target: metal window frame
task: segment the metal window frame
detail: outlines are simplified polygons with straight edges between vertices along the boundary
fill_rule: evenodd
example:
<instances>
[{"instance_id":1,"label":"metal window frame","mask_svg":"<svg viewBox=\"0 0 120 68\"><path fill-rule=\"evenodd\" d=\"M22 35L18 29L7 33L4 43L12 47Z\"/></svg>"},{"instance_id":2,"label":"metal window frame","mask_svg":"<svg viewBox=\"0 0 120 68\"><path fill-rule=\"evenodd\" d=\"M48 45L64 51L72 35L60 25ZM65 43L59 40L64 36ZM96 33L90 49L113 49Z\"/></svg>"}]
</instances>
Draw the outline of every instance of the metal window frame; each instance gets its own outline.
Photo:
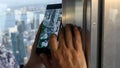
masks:
<instances>
[{"instance_id":1,"label":"metal window frame","mask_svg":"<svg viewBox=\"0 0 120 68\"><path fill-rule=\"evenodd\" d=\"M98 0L91 0L91 41L90 54L90 68L98 68L98 40L97 42L98 38Z\"/></svg>"}]
</instances>

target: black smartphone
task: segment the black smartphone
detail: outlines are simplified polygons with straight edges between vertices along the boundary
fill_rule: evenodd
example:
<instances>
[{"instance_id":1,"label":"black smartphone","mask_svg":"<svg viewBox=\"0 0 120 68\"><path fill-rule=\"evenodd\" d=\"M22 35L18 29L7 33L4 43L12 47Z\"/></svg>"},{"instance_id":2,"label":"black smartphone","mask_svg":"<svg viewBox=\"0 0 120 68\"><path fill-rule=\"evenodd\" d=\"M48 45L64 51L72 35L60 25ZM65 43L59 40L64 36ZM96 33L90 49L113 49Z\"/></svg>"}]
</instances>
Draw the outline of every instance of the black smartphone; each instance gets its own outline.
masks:
<instances>
[{"instance_id":1,"label":"black smartphone","mask_svg":"<svg viewBox=\"0 0 120 68\"><path fill-rule=\"evenodd\" d=\"M52 33L53 34L59 35L58 34L59 30L62 26L62 4L50 4L52 5L47 5L46 11L45 14L41 27L41 32L37 46L36 53L39 54L41 53L50 54L49 39Z\"/></svg>"}]
</instances>

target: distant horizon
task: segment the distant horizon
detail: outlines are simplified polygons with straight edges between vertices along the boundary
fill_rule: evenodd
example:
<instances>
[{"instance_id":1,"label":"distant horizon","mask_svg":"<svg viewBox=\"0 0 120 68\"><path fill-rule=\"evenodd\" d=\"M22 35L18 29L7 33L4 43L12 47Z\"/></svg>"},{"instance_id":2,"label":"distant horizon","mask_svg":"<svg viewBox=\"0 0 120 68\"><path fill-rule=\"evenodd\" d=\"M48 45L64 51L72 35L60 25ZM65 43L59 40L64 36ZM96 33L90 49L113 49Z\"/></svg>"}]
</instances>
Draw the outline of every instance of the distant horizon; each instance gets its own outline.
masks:
<instances>
[{"instance_id":1,"label":"distant horizon","mask_svg":"<svg viewBox=\"0 0 120 68\"><path fill-rule=\"evenodd\" d=\"M42 5L42 7L47 5L49 4L26 4L28 5L23 5L11 7L8 7L6 4L6 8L15 9L25 7L30 7L28 6L35 7L35 6L39 7L37 6L41 7ZM55 4L59 4L61 3L57 3Z\"/></svg>"},{"instance_id":2,"label":"distant horizon","mask_svg":"<svg viewBox=\"0 0 120 68\"><path fill-rule=\"evenodd\" d=\"M6 5L8 8L12 8L24 6L33 5L42 5L49 4L62 3L62 0L19 0L21 1L15 0L0 0L0 4Z\"/></svg>"}]
</instances>

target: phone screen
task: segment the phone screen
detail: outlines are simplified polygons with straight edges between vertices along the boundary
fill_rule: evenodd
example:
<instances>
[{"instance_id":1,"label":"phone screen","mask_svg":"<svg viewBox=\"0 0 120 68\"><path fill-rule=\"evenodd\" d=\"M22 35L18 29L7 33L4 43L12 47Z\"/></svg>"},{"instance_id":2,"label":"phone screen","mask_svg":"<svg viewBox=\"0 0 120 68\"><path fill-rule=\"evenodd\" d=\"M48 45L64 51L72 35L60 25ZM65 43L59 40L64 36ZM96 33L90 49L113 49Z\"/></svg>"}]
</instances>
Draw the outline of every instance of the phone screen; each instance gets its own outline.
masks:
<instances>
[{"instance_id":1,"label":"phone screen","mask_svg":"<svg viewBox=\"0 0 120 68\"><path fill-rule=\"evenodd\" d=\"M45 53L50 54L49 39L51 35L51 34L55 34L58 35L59 30L62 24L61 22L62 20L62 8L61 10L62 6L61 4L54 4L52 5L48 5L46 10L45 14L41 27L41 32L37 46L37 52L38 54L43 53Z\"/></svg>"}]
</instances>

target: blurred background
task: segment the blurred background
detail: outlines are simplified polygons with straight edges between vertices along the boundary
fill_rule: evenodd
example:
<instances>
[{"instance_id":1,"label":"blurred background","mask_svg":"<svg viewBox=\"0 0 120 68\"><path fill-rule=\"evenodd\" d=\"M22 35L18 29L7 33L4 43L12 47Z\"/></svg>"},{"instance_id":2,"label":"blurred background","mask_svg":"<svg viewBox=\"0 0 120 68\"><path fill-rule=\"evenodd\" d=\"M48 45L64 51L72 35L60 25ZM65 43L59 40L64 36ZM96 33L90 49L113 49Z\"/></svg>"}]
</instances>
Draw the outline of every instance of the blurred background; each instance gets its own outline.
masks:
<instances>
[{"instance_id":1,"label":"blurred background","mask_svg":"<svg viewBox=\"0 0 120 68\"><path fill-rule=\"evenodd\" d=\"M45 12L47 4L51 4L62 3L62 0L0 0L0 45L1 47L5 47L9 52L13 53L16 59L19 64L20 65L24 65L27 61L28 60L30 55L31 47L33 44L35 37L37 31L39 26L41 23L44 17Z\"/></svg>"}]
</instances>

